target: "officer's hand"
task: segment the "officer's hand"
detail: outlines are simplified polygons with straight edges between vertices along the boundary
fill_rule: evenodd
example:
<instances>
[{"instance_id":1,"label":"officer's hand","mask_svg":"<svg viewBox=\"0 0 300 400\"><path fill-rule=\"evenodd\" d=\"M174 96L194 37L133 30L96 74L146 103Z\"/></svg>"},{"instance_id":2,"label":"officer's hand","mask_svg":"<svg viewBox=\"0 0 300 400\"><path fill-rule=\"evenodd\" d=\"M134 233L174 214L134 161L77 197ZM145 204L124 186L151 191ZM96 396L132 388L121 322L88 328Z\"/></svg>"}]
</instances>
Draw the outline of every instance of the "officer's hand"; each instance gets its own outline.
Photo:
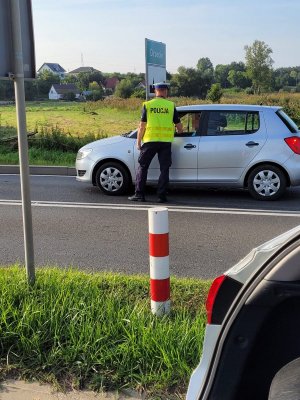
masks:
<instances>
[{"instance_id":1,"label":"officer's hand","mask_svg":"<svg viewBox=\"0 0 300 400\"><path fill-rule=\"evenodd\" d=\"M136 144L137 150L141 150L141 143L136 142L138 143Z\"/></svg>"}]
</instances>

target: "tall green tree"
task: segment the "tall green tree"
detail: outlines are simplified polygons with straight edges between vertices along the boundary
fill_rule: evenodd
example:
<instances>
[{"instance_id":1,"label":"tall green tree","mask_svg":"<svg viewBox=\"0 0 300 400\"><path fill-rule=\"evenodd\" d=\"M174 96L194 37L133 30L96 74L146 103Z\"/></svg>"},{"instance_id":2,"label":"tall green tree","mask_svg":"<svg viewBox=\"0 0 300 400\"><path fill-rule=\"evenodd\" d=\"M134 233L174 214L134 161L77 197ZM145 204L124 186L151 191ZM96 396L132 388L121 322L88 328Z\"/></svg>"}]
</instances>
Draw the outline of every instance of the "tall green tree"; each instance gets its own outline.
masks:
<instances>
[{"instance_id":1,"label":"tall green tree","mask_svg":"<svg viewBox=\"0 0 300 400\"><path fill-rule=\"evenodd\" d=\"M248 46L248 45L244 47L246 54L245 56L247 73L249 77L252 81L253 88L256 93L260 93L262 90L267 89L271 86L272 76L272 65L274 61L271 57L271 55L273 52L271 48L263 41L255 40L252 46Z\"/></svg>"},{"instance_id":2,"label":"tall green tree","mask_svg":"<svg viewBox=\"0 0 300 400\"><path fill-rule=\"evenodd\" d=\"M208 89L204 83L201 74L197 69L191 68L187 68L183 66L180 66L177 71L177 73L172 76L171 83L171 95L180 96L205 98L207 93Z\"/></svg>"},{"instance_id":3,"label":"tall green tree","mask_svg":"<svg viewBox=\"0 0 300 400\"><path fill-rule=\"evenodd\" d=\"M14 85L12 80L2 80L4 81L0 81L0 100L8 100L10 101L14 99Z\"/></svg>"},{"instance_id":4,"label":"tall green tree","mask_svg":"<svg viewBox=\"0 0 300 400\"><path fill-rule=\"evenodd\" d=\"M300 75L299 72L296 72L298 71L293 69L290 73L290 77L295 81L295 85L299 84L298 83L298 80Z\"/></svg>"},{"instance_id":5,"label":"tall green tree","mask_svg":"<svg viewBox=\"0 0 300 400\"><path fill-rule=\"evenodd\" d=\"M41 72L38 76L36 83L37 96L40 97L44 97L48 98L49 91L52 85L55 84L59 84L61 81L59 76L50 72L51 71L44 70L46 71Z\"/></svg>"},{"instance_id":6,"label":"tall green tree","mask_svg":"<svg viewBox=\"0 0 300 400\"><path fill-rule=\"evenodd\" d=\"M122 79L118 84L116 87L115 94L116 97L127 98L131 97L132 93L133 94L135 87L131 79L127 78L128 79Z\"/></svg>"},{"instance_id":7,"label":"tall green tree","mask_svg":"<svg viewBox=\"0 0 300 400\"><path fill-rule=\"evenodd\" d=\"M222 88L226 88L230 86L230 84L228 81L228 74L230 70L230 65L219 64L215 66L214 77L215 83L219 83Z\"/></svg>"},{"instance_id":8,"label":"tall green tree","mask_svg":"<svg viewBox=\"0 0 300 400\"><path fill-rule=\"evenodd\" d=\"M38 90L37 84L36 81L25 81L24 85L25 89L25 99L29 101L31 101L35 100L38 94L37 90Z\"/></svg>"},{"instance_id":9,"label":"tall green tree","mask_svg":"<svg viewBox=\"0 0 300 400\"><path fill-rule=\"evenodd\" d=\"M77 85L80 90L83 91L88 89L89 85L90 82L94 80L90 80L90 75L92 74L85 72L79 72L77 76Z\"/></svg>"},{"instance_id":10,"label":"tall green tree","mask_svg":"<svg viewBox=\"0 0 300 400\"><path fill-rule=\"evenodd\" d=\"M237 62L234 61L229 64L229 70L233 70L237 72L239 72L237 71L246 72L246 68L245 63L241 61Z\"/></svg>"},{"instance_id":11,"label":"tall green tree","mask_svg":"<svg viewBox=\"0 0 300 400\"><path fill-rule=\"evenodd\" d=\"M197 71L200 75L202 82L203 88L204 93L205 91L205 95L211 86L213 82L214 76L214 70L213 65L211 61L208 57L204 57L206 58L201 58L198 60L196 68L197 68Z\"/></svg>"},{"instance_id":12,"label":"tall green tree","mask_svg":"<svg viewBox=\"0 0 300 400\"><path fill-rule=\"evenodd\" d=\"M231 69L228 74L228 80L233 87L244 89L247 87L251 86L251 81L248 77L246 73L247 72L240 71L236 71L232 69Z\"/></svg>"},{"instance_id":13,"label":"tall green tree","mask_svg":"<svg viewBox=\"0 0 300 400\"><path fill-rule=\"evenodd\" d=\"M90 82L96 81L101 87L105 82L105 78L101 71L93 71L95 72L91 72L89 78Z\"/></svg>"},{"instance_id":14,"label":"tall green tree","mask_svg":"<svg viewBox=\"0 0 300 400\"><path fill-rule=\"evenodd\" d=\"M119 83L116 87L115 94L115 96L123 98L128 98L132 96L134 96L139 92L136 92L138 84L142 81L144 80L144 74L127 73L124 77Z\"/></svg>"}]
</instances>

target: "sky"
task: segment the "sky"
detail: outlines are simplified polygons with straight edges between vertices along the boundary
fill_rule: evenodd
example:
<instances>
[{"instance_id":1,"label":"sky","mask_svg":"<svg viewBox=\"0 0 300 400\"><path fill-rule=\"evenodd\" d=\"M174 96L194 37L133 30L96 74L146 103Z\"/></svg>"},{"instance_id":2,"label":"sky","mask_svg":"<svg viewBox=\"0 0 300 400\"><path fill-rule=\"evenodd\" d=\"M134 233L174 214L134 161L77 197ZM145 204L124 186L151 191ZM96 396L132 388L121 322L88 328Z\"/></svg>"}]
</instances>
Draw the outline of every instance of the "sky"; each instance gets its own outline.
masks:
<instances>
[{"instance_id":1,"label":"sky","mask_svg":"<svg viewBox=\"0 0 300 400\"><path fill-rule=\"evenodd\" d=\"M300 0L150 0L32 0L36 62L37 70L44 62L59 63L67 72L82 66L89 66L97 69L104 73L119 72L123 73L132 72L136 73L145 72L145 39L166 43L166 70L174 74L180 66L195 68L199 59L207 56L214 65L241 61L245 62L245 45L252 45L255 40L264 41L273 51L271 56L274 61L273 68L300 66L300 25L299 21L300 11Z\"/></svg>"}]
</instances>

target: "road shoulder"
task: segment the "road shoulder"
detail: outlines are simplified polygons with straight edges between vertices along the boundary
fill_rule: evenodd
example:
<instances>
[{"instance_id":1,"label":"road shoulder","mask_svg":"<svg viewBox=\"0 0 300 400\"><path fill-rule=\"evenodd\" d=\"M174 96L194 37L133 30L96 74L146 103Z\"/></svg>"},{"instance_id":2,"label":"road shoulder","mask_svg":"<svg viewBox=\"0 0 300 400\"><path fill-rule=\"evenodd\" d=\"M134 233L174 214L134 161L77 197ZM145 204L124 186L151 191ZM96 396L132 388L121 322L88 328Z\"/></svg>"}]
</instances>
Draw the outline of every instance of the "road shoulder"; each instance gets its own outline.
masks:
<instances>
[{"instance_id":1,"label":"road shoulder","mask_svg":"<svg viewBox=\"0 0 300 400\"><path fill-rule=\"evenodd\" d=\"M72 176L76 176L76 169L72 167L62 166L34 166L30 165L29 170L31 175L57 175ZM19 174L20 170L19 165L0 165L0 174Z\"/></svg>"},{"instance_id":2,"label":"road shoulder","mask_svg":"<svg viewBox=\"0 0 300 400\"><path fill-rule=\"evenodd\" d=\"M0 399L3 400L140 400L143 398L132 391L113 392L97 393L90 391L73 391L66 393L56 392L50 385L21 381L11 380L7 380L0 383Z\"/></svg>"}]
</instances>

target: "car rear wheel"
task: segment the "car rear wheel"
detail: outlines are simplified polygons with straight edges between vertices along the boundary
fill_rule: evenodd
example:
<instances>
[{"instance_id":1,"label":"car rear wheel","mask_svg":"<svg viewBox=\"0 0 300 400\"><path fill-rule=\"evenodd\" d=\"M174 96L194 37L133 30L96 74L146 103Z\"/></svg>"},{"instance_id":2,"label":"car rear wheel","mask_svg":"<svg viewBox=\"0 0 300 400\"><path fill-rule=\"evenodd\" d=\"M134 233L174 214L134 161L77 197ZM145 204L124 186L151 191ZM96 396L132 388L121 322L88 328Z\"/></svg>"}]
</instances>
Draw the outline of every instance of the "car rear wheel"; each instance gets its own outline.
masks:
<instances>
[{"instance_id":1,"label":"car rear wheel","mask_svg":"<svg viewBox=\"0 0 300 400\"><path fill-rule=\"evenodd\" d=\"M107 162L100 166L96 174L96 183L99 188L103 192L108 195L120 195L124 193L128 190L129 184L129 175L125 168L120 164L116 162Z\"/></svg>"},{"instance_id":2,"label":"car rear wheel","mask_svg":"<svg viewBox=\"0 0 300 400\"><path fill-rule=\"evenodd\" d=\"M286 189L286 178L283 172L278 167L271 165L266 164L256 167L250 174L248 180L248 189L251 195L256 199L262 200L266 201L275 200L282 196Z\"/></svg>"}]
</instances>

